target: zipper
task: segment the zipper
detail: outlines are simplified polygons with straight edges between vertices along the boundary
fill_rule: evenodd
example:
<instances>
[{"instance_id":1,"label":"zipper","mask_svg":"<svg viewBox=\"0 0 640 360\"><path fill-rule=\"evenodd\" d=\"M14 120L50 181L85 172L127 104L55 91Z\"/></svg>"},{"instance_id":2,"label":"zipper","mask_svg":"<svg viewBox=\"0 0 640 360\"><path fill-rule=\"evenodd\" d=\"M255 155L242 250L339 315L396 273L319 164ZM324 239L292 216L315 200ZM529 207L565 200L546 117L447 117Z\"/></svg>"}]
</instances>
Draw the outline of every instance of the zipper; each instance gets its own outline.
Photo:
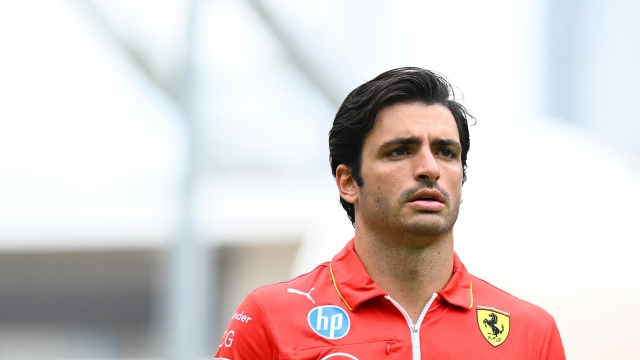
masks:
<instances>
[{"instance_id":1,"label":"zipper","mask_svg":"<svg viewBox=\"0 0 640 360\"><path fill-rule=\"evenodd\" d=\"M408 324L410 331L411 335L412 349L412 360L421 360L420 335L420 327L423 320L429 308L436 297L438 293L434 293L429 300L423 309L418 318L415 324L412 321L406 310L403 309L400 304L393 299L388 295L384 297L393 303L394 307L398 308L405 318ZM387 350L387 354L389 351L390 343L388 343Z\"/></svg>"},{"instance_id":2,"label":"zipper","mask_svg":"<svg viewBox=\"0 0 640 360\"><path fill-rule=\"evenodd\" d=\"M396 340L395 336L394 338L391 338L387 339L387 344L386 351L388 355L390 352L390 350L391 344L395 344Z\"/></svg>"}]
</instances>

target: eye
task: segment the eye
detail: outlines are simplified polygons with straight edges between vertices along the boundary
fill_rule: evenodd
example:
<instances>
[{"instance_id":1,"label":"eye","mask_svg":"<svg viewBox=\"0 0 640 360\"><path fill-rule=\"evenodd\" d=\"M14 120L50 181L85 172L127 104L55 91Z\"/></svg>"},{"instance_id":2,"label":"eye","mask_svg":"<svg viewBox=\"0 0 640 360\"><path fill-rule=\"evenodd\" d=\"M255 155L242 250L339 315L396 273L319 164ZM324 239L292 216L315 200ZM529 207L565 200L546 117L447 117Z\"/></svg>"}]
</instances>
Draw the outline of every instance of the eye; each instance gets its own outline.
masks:
<instances>
[{"instance_id":1,"label":"eye","mask_svg":"<svg viewBox=\"0 0 640 360\"><path fill-rule=\"evenodd\" d=\"M403 156L408 154L408 151L406 147L400 147L391 151L387 154L388 156L397 157Z\"/></svg>"},{"instance_id":2,"label":"eye","mask_svg":"<svg viewBox=\"0 0 640 360\"><path fill-rule=\"evenodd\" d=\"M456 157L456 152L449 148L443 148L438 152L444 157L452 159Z\"/></svg>"}]
</instances>

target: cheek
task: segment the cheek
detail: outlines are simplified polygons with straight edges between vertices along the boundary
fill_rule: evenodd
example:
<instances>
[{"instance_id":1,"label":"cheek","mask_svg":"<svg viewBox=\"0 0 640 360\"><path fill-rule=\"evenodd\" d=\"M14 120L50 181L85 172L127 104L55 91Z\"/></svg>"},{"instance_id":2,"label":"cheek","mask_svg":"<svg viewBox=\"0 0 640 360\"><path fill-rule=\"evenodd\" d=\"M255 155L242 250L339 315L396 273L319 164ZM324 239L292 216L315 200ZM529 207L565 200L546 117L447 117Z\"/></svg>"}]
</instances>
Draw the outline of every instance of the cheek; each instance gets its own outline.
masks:
<instances>
[{"instance_id":1,"label":"cheek","mask_svg":"<svg viewBox=\"0 0 640 360\"><path fill-rule=\"evenodd\" d=\"M442 166L441 171L442 172L446 173L447 180L448 178L450 183L462 183L463 173L462 168L459 166Z\"/></svg>"},{"instance_id":2,"label":"cheek","mask_svg":"<svg viewBox=\"0 0 640 360\"><path fill-rule=\"evenodd\" d=\"M460 196L462 187L462 173L461 169L456 168L454 169L449 169L446 174L446 185L448 188L448 190L453 197L455 193L455 195Z\"/></svg>"},{"instance_id":3,"label":"cheek","mask_svg":"<svg viewBox=\"0 0 640 360\"><path fill-rule=\"evenodd\" d=\"M397 171L390 171L384 172L377 173L375 179L372 183L372 186L375 187L378 192L390 193L394 191L394 189L401 187L401 181L402 177L398 173Z\"/></svg>"}]
</instances>

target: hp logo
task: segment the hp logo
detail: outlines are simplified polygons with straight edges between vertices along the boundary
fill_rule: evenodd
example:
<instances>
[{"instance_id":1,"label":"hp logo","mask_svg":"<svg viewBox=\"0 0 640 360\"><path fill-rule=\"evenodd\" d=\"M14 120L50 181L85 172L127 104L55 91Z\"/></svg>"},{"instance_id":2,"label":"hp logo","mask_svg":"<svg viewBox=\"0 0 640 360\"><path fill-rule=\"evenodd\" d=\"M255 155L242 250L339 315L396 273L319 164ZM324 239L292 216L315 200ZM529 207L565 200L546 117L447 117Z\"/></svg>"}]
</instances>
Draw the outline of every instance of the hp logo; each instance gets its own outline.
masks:
<instances>
[{"instance_id":1,"label":"hp logo","mask_svg":"<svg viewBox=\"0 0 640 360\"><path fill-rule=\"evenodd\" d=\"M308 322L311 328L319 335L325 338L332 339L339 339L345 336L348 332L350 328L350 320L346 312L341 307L330 305L325 306L320 306L311 310L308 315Z\"/></svg>"}]
</instances>

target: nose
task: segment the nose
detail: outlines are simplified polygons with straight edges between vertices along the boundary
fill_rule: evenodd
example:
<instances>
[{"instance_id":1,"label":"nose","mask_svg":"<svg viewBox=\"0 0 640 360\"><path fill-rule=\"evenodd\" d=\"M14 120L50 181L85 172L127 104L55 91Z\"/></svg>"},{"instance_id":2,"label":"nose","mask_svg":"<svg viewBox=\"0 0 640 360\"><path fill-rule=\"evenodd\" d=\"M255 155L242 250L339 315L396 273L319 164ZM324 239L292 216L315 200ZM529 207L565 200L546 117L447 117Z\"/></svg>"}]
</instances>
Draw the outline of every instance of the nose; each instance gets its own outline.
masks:
<instances>
[{"instance_id":1,"label":"nose","mask_svg":"<svg viewBox=\"0 0 640 360\"><path fill-rule=\"evenodd\" d=\"M434 155L429 148L425 148L420 151L414 158L414 177L416 181L434 183L439 179L440 175L440 171L439 164L436 159Z\"/></svg>"}]
</instances>

